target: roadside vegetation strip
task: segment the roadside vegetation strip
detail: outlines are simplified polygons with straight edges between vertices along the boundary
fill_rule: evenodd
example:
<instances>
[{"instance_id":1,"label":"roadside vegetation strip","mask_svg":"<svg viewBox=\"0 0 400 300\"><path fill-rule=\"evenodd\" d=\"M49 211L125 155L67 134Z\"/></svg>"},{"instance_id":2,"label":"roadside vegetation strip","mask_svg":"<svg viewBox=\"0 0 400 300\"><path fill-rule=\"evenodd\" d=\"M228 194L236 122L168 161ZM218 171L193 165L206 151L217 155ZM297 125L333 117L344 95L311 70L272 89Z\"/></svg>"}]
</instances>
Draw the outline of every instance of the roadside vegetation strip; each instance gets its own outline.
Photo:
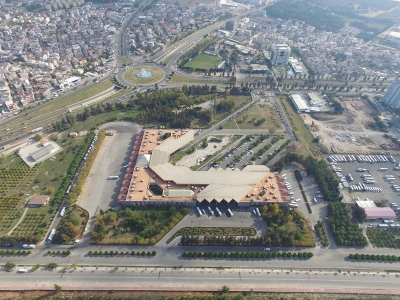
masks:
<instances>
[{"instance_id":1,"label":"roadside vegetation strip","mask_svg":"<svg viewBox=\"0 0 400 300\"><path fill-rule=\"evenodd\" d=\"M136 251L138 252L132 251L125 251L127 252L119 251L114 251L110 250L112 251L89 251L87 255L90 256L143 256L141 257L148 256L146 257L152 256L156 256L156 251L151 251L153 252L147 251Z\"/></svg>"},{"instance_id":2,"label":"roadside vegetation strip","mask_svg":"<svg viewBox=\"0 0 400 300\"><path fill-rule=\"evenodd\" d=\"M205 235L224 236L256 236L256 230L251 227L185 227L178 230L172 237L168 239L167 244L171 243L175 238L179 236L188 235L192 236L194 235L201 236Z\"/></svg>"},{"instance_id":3,"label":"roadside vegetation strip","mask_svg":"<svg viewBox=\"0 0 400 300\"><path fill-rule=\"evenodd\" d=\"M374 261L396 261L394 262L400 261L400 256L394 255L385 255L365 254L360 254L356 253L358 254L350 254L348 257L349 259L354 260Z\"/></svg>"},{"instance_id":4,"label":"roadside vegetation strip","mask_svg":"<svg viewBox=\"0 0 400 300\"><path fill-rule=\"evenodd\" d=\"M52 102L48 104L46 102L21 111L21 113L28 113L26 116L20 117L16 120L8 123L4 126L8 127L13 125L20 124L25 121L35 118L43 116L46 114L54 112L56 110L61 109L84 100L88 98L92 97L104 91L113 86L111 79L105 80L90 86L81 91L77 92L72 95L60 96L64 99L56 100L48 100ZM37 109L33 111L30 109Z\"/></svg>"},{"instance_id":5,"label":"roadside vegetation strip","mask_svg":"<svg viewBox=\"0 0 400 300\"><path fill-rule=\"evenodd\" d=\"M278 98L281 103L284 110L288 118L292 128L296 136L299 141L300 145L299 149L296 150L296 153L300 154L306 157L310 154L315 157L320 157L319 149L317 144L313 143L314 138L302 119L301 117L296 111L288 96L279 96Z\"/></svg>"},{"instance_id":6,"label":"roadside vegetation strip","mask_svg":"<svg viewBox=\"0 0 400 300\"><path fill-rule=\"evenodd\" d=\"M280 258L285 259L308 259L313 257L313 252L253 252L183 252L181 257L188 258L224 258L233 259L231 258L238 259L276 259Z\"/></svg>"},{"instance_id":7,"label":"roadside vegetation strip","mask_svg":"<svg viewBox=\"0 0 400 300\"><path fill-rule=\"evenodd\" d=\"M167 83L170 84L178 84L197 83L216 84L229 84L229 78L226 78L226 80L220 79L224 77L216 77L210 76L210 79L201 79L185 77L175 73L175 74L172 75L171 79L169 79Z\"/></svg>"},{"instance_id":8,"label":"roadside vegetation strip","mask_svg":"<svg viewBox=\"0 0 400 300\"><path fill-rule=\"evenodd\" d=\"M51 250L47 251L47 255L56 256L67 256L71 254L71 251L70 250L62 251L49 251Z\"/></svg>"},{"instance_id":9,"label":"roadside vegetation strip","mask_svg":"<svg viewBox=\"0 0 400 300\"><path fill-rule=\"evenodd\" d=\"M367 236L371 243L375 245L376 247L395 248L400 248L400 228L387 228L383 229L375 228L367 228L366 232Z\"/></svg>"},{"instance_id":10,"label":"roadside vegetation strip","mask_svg":"<svg viewBox=\"0 0 400 300\"><path fill-rule=\"evenodd\" d=\"M13 256L29 255L33 253L32 251L26 250L0 250L0 255Z\"/></svg>"},{"instance_id":11,"label":"roadside vegetation strip","mask_svg":"<svg viewBox=\"0 0 400 300\"><path fill-rule=\"evenodd\" d=\"M103 129L99 134L96 141L92 139L91 143L93 143L93 148L90 152L85 154L86 160L76 179L73 187L71 188L66 201L67 209L57 229L53 239L53 243L68 244L73 244L75 240L81 236L89 218L88 212L75 204L82 191L83 186L88 176L99 151L105 138L105 132Z\"/></svg>"},{"instance_id":12,"label":"roadside vegetation strip","mask_svg":"<svg viewBox=\"0 0 400 300\"><path fill-rule=\"evenodd\" d=\"M329 247L330 243L325 223L320 220L314 226L314 228L322 245L325 247Z\"/></svg>"},{"instance_id":13,"label":"roadside vegetation strip","mask_svg":"<svg viewBox=\"0 0 400 300\"><path fill-rule=\"evenodd\" d=\"M189 211L187 208L149 206L144 207L126 207L120 210L116 211L109 210L105 212L101 211L101 214L97 216L94 230L90 232L91 237L90 244L109 245L122 245L126 244L149 245L154 245L167 233L178 224Z\"/></svg>"}]
</instances>

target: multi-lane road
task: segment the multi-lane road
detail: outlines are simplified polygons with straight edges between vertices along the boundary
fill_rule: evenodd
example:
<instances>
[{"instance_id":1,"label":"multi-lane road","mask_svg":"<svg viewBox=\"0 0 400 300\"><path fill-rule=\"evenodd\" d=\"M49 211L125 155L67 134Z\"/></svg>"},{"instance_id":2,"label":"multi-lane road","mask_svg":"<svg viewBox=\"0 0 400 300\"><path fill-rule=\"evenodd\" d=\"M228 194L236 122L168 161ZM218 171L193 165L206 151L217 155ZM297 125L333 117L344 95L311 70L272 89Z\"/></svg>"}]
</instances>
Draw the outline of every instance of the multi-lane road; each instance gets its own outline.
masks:
<instances>
[{"instance_id":1,"label":"multi-lane road","mask_svg":"<svg viewBox=\"0 0 400 300\"><path fill-rule=\"evenodd\" d=\"M260 291L311 292L324 292L388 294L399 294L399 274L382 274L363 272L356 272L318 271L282 269L259 269L255 270L243 268L232 268L221 270L210 268L173 268L151 267L145 268L121 267L117 269L110 267L79 267L75 270L46 270L42 268L38 270L20 274L0 273L1 285L3 289L17 290L32 289L54 289L54 284L58 284L65 290L111 289L118 290L158 290L179 291L202 290L221 290L222 286L228 286L231 291Z\"/></svg>"}]
</instances>

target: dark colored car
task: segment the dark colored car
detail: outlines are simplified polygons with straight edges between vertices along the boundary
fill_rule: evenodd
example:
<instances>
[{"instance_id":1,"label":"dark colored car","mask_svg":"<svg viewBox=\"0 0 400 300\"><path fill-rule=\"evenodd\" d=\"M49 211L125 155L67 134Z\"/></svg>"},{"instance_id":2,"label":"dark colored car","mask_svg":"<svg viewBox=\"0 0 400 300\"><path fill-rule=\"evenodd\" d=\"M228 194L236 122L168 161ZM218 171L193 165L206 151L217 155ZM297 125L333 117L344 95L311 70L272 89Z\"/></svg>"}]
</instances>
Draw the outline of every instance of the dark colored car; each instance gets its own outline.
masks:
<instances>
[{"instance_id":1,"label":"dark colored car","mask_svg":"<svg viewBox=\"0 0 400 300\"><path fill-rule=\"evenodd\" d=\"M2 243L1 245L0 243L0 247L13 247L13 244Z\"/></svg>"}]
</instances>

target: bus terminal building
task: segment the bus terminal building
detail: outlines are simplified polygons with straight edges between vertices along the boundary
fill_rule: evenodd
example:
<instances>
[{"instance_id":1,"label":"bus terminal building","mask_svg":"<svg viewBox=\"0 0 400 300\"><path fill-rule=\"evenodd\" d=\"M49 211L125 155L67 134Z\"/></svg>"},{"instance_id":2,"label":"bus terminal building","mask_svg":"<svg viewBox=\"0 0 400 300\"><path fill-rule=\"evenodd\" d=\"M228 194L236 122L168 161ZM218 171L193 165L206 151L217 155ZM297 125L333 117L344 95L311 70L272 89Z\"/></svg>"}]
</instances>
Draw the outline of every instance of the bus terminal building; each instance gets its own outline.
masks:
<instances>
[{"instance_id":1,"label":"bus terminal building","mask_svg":"<svg viewBox=\"0 0 400 300\"><path fill-rule=\"evenodd\" d=\"M268 167L261 165L248 165L243 170L237 169L233 170L229 169L225 170L221 168L204 171L194 171L185 166L175 166L169 162L172 155L184 147L194 139L194 130L188 129L170 130L146 129L137 134L118 198L119 204L132 206L143 205L168 205L195 206L200 203L224 203L237 206L264 205L268 203L286 204L291 202L282 176L269 171Z\"/></svg>"}]
</instances>

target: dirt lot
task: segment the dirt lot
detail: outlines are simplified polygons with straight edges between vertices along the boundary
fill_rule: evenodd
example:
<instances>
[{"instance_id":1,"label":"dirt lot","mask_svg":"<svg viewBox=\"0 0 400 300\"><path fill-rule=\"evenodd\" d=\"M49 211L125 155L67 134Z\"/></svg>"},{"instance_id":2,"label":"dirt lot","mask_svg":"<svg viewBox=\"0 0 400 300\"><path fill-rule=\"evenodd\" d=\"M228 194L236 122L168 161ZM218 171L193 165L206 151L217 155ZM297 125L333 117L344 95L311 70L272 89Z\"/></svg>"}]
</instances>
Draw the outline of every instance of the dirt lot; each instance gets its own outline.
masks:
<instances>
[{"instance_id":1,"label":"dirt lot","mask_svg":"<svg viewBox=\"0 0 400 300\"><path fill-rule=\"evenodd\" d=\"M208 147L204 148L201 147L201 144L197 147L195 152L191 154L185 156L180 160L176 163L176 165L181 166L186 166L190 167L192 166L199 165L203 160L207 158L207 155L212 155L222 149L224 146L233 141L233 136L218 136L215 138L221 138L222 142L219 143L215 142L210 142L209 140L214 137L209 135L208 140Z\"/></svg>"},{"instance_id":2,"label":"dirt lot","mask_svg":"<svg viewBox=\"0 0 400 300\"><path fill-rule=\"evenodd\" d=\"M341 102L345 109L343 115L315 114L311 115L305 114L301 115L305 123L315 137L319 136L321 141L331 153L335 148L337 152L354 153L368 153L372 151L381 151L379 144L387 142L383 135L385 133L370 130L365 127L366 123L370 120L369 114L373 112L373 109L360 100L351 99L347 100Z\"/></svg>"}]
</instances>

